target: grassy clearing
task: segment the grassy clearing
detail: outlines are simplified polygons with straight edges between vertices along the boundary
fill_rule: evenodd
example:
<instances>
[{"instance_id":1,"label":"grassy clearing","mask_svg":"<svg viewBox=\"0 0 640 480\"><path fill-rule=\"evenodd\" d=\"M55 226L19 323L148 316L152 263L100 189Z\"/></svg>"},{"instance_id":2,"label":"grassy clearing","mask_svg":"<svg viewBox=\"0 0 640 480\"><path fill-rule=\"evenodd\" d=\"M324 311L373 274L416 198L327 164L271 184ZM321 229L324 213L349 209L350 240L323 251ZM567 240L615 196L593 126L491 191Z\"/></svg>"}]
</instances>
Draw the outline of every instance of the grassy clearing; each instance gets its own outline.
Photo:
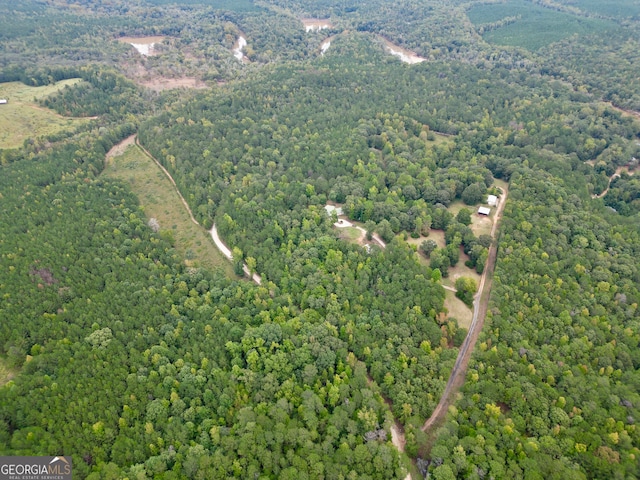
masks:
<instances>
[{"instance_id":1,"label":"grassy clearing","mask_svg":"<svg viewBox=\"0 0 640 480\"><path fill-rule=\"evenodd\" d=\"M494 185L499 188L503 190L503 191L507 188L508 184L506 181L497 179L494 179Z\"/></svg>"},{"instance_id":2,"label":"grassy clearing","mask_svg":"<svg viewBox=\"0 0 640 480\"><path fill-rule=\"evenodd\" d=\"M464 264L470 258L461 251L459 260L458 264L454 267L449 267L448 271L449 273L448 277L442 279L442 283L448 286L455 287L455 282L458 278L462 277L466 277L473 278L479 286L481 276L475 270L468 267Z\"/></svg>"},{"instance_id":3,"label":"grassy clearing","mask_svg":"<svg viewBox=\"0 0 640 480\"><path fill-rule=\"evenodd\" d=\"M406 241L411 245L415 245L417 249L416 253L419 263L429 268L430 259L425 257L424 255L420 253L419 248L422 243L427 240L432 240L436 242L438 248L442 248L446 246L444 231L438 230L431 230L428 237L423 237L415 238L408 237Z\"/></svg>"},{"instance_id":4,"label":"grassy clearing","mask_svg":"<svg viewBox=\"0 0 640 480\"><path fill-rule=\"evenodd\" d=\"M490 25L509 17L514 20L510 23L485 31L482 38L491 43L521 47L531 50L535 50L573 35L588 35L601 33L617 27L615 23L611 21L584 17L553 10L522 0L510 0L506 3L477 5L470 9L467 14L472 23L478 27Z\"/></svg>"},{"instance_id":5,"label":"grassy clearing","mask_svg":"<svg viewBox=\"0 0 640 480\"><path fill-rule=\"evenodd\" d=\"M359 240L363 233L354 227L347 227L345 228L341 228L337 229L341 239L352 243L359 244Z\"/></svg>"},{"instance_id":6,"label":"grassy clearing","mask_svg":"<svg viewBox=\"0 0 640 480\"><path fill-rule=\"evenodd\" d=\"M473 311L468 307L458 298L455 295L453 291L446 290L446 295L444 305L448 312L448 316L451 318L455 318L459 327L464 328L468 330L471 324L473 315Z\"/></svg>"},{"instance_id":7,"label":"grassy clearing","mask_svg":"<svg viewBox=\"0 0 640 480\"><path fill-rule=\"evenodd\" d=\"M6 365L6 361L0 357L0 387L4 386L7 383L16 376L17 370L10 368Z\"/></svg>"},{"instance_id":8,"label":"grassy clearing","mask_svg":"<svg viewBox=\"0 0 640 480\"><path fill-rule=\"evenodd\" d=\"M466 208L471 211L471 218L472 222L470 227L476 237L478 237L483 234L490 234L493 223L493 218L496 208L491 206L492 213L488 217L478 214L477 212L479 205L471 206L464 204L462 201L458 200L449 204L448 210L455 217L462 208ZM481 205L486 206L486 203Z\"/></svg>"},{"instance_id":9,"label":"grassy clearing","mask_svg":"<svg viewBox=\"0 0 640 480\"><path fill-rule=\"evenodd\" d=\"M484 234L486 235L490 235L493 223L493 219L495 215L496 211L496 207L491 207L492 212L489 217L481 215L476 212L472 214L472 223L470 227L476 237Z\"/></svg>"},{"instance_id":10,"label":"grassy clearing","mask_svg":"<svg viewBox=\"0 0 640 480\"><path fill-rule=\"evenodd\" d=\"M66 129L71 129L90 120L87 119L71 118L61 116L54 112L38 105L35 100L44 98L60 90L66 86L75 84L83 80L77 79L71 79L58 82L56 84L38 87L31 87L18 82L0 83L0 98L7 99L8 103L0 106L0 148L17 148L23 145L28 138L50 135Z\"/></svg>"},{"instance_id":11,"label":"grassy clearing","mask_svg":"<svg viewBox=\"0 0 640 480\"><path fill-rule=\"evenodd\" d=\"M419 248L422 243L427 240L431 240L435 241L439 248L446 246L445 241L444 231L440 230L431 230L428 237L422 236L418 238L412 238L409 236L406 241L410 244L415 245Z\"/></svg>"},{"instance_id":12,"label":"grassy clearing","mask_svg":"<svg viewBox=\"0 0 640 480\"><path fill-rule=\"evenodd\" d=\"M145 210L146 217L158 219L161 231L166 229L172 233L178 253L184 258L187 265L212 269L222 269L229 277L233 277L232 266L216 248L208 232L192 222L173 186L165 175L149 157L143 153L139 147L131 144L122 155L116 156L110 160L104 174L110 178L119 179L126 183L138 197Z\"/></svg>"},{"instance_id":13,"label":"grassy clearing","mask_svg":"<svg viewBox=\"0 0 640 480\"><path fill-rule=\"evenodd\" d=\"M432 132L435 134L435 139L432 140L428 140L428 145L433 146L438 146L444 144L454 143L454 136L442 134L436 132Z\"/></svg>"}]
</instances>

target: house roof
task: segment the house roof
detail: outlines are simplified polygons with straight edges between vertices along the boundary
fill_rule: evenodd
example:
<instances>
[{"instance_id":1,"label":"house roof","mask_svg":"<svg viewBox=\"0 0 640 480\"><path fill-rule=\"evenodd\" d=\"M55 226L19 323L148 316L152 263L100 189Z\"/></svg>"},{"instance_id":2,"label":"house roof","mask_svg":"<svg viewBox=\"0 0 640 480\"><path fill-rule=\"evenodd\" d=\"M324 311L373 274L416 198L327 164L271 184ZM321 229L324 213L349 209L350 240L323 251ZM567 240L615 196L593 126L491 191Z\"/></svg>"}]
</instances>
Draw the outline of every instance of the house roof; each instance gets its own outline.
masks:
<instances>
[{"instance_id":1,"label":"house roof","mask_svg":"<svg viewBox=\"0 0 640 480\"><path fill-rule=\"evenodd\" d=\"M343 213L342 208L333 206L334 205L325 205L325 207L324 207L328 215L330 215L335 211L337 216L343 215Z\"/></svg>"},{"instance_id":2,"label":"house roof","mask_svg":"<svg viewBox=\"0 0 640 480\"><path fill-rule=\"evenodd\" d=\"M487 207L482 207L481 205L478 210L478 214L485 215L489 215L491 211L491 209Z\"/></svg>"}]
</instances>

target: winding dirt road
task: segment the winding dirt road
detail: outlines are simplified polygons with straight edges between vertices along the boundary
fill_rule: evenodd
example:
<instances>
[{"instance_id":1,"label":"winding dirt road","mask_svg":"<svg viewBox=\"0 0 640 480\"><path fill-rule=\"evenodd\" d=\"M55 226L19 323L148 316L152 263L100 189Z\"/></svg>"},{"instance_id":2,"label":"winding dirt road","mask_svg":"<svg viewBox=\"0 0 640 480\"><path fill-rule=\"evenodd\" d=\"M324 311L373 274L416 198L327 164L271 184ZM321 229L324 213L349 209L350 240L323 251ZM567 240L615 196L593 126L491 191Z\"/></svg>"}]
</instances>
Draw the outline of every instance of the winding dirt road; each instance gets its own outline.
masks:
<instances>
[{"instance_id":1,"label":"winding dirt road","mask_svg":"<svg viewBox=\"0 0 640 480\"><path fill-rule=\"evenodd\" d=\"M345 218L341 218L333 225L337 228L342 228L353 227L357 229L361 234L358 240L360 243L366 236L367 231L363 227L355 225L351 222ZM372 238L375 242L377 242L380 247L385 248L386 244L377 233L373 233Z\"/></svg>"},{"instance_id":2,"label":"winding dirt road","mask_svg":"<svg viewBox=\"0 0 640 480\"><path fill-rule=\"evenodd\" d=\"M590 196L594 199L596 199L604 197L608 192L610 188L611 184L616 178L620 177L622 172L625 171L630 175L632 175L636 172L631 172L629 171L627 166L618 167L616 171L609 179L607 187L604 191L599 194L593 194Z\"/></svg>"},{"instance_id":3,"label":"winding dirt road","mask_svg":"<svg viewBox=\"0 0 640 480\"><path fill-rule=\"evenodd\" d=\"M156 164L165 174L173 185L176 191L188 213L192 222L197 225L201 226L192 213L191 209L179 190L174 180L171 175L165 167L159 163L156 158L140 144L136 135L124 140L123 142L131 143L131 138L135 137L135 143L147 156L153 160ZM231 261L233 258L231 250L221 240L218 234L217 229L214 223L210 231L210 234L216 246L223 255ZM252 279L256 284L261 285L261 277L256 273L251 274L247 264L243 264L243 270L246 276Z\"/></svg>"},{"instance_id":4,"label":"winding dirt road","mask_svg":"<svg viewBox=\"0 0 640 480\"><path fill-rule=\"evenodd\" d=\"M427 433L430 428L441 423L447 414L448 408L455 400L455 394L464 383L468 364L486 316L492 283L492 277L497 255L497 238L496 234L508 196L508 187L504 187L504 194L501 199L495 215L491 233L493 239L484 271L481 278L478 290L474 298L474 310L471 324L467 335L462 345L446 386L439 403L421 429Z\"/></svg>"}]
</instances>

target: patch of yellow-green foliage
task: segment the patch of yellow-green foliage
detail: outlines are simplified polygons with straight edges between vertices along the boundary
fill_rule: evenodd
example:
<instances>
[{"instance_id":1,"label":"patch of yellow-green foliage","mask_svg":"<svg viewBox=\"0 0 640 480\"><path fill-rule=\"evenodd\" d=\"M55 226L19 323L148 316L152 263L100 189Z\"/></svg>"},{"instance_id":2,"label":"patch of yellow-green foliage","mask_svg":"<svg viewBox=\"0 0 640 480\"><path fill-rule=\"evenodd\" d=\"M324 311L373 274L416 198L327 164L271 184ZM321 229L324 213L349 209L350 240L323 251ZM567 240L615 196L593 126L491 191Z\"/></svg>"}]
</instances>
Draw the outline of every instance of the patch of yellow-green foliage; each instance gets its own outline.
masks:
<instances>
[{"instance_id":1,"label":"patch of yellow-green foliage","mask_svg":"<svg viewBox=\"0 0 640 480\"><path fill-rule=\"evenodd\" d=\"M4 385L10 381L15 376L16 372L15 370L10 368L6 365L6 361L0 357L0 387Z\"/></svg>"},{"instance_id":2,"label":"patch of yellow-green foliage","mask_svg":"<svg viewBox=\"0 0 640 480\"><path fill-rule=\"evenodd\" d=\"M137 145L130 145L122 155L109 159L104 175L124 181L138 197L148 219L155 218L159 224L160 232L170 232L175 242L176 250L188 266L201 267L212 269L222 269L228 277L233 277L232 265L222 255L215 246L209 234L204 228L193 223L188 212L182 203L174 187L166 176L155 163Z\"/></svg>"},{"instance_id":3,"label":"patch of yellow-green foliage","mask_svg":"<svg viewBox=\"0 0 640 480\"><path fill-rule=\"evenodd\" d=\"M66 129L71 129L88 121L87 119L64 117L48 109L38 105L37 100L44 98L68 86L81 82L81 79L68 79L53 84L39 87L31 87L19 82L0 83L0 98L9 100L7 104L0 104L0 148L17 148L23 145L25 140L36 137L50 135Z\"/></svg>"}]
</instances>

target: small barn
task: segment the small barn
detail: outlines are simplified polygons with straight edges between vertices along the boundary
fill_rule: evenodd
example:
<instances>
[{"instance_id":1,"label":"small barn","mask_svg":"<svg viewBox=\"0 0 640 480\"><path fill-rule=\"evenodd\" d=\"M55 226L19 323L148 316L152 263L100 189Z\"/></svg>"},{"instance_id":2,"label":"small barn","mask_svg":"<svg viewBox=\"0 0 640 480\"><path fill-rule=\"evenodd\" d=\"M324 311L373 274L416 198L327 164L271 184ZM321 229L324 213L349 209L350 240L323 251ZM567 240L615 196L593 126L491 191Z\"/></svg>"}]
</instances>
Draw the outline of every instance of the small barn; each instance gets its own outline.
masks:
<instances>
[{"instance_id":1,"label":"small barn","mask_svg":"<svg viewBox=\"0 0 640 480\"><path fill-rule=\"evenodd\" d=\"M487 203L490 206L494 207L497 205L498 201L498 200L497 196L493 195L488 195L486 204Z\"/></svg>"},{"instance_id":2,"label":"small barn","mask_svg":"<svg viewBox=\"0 0 640 480\"><path fill-rule=\"evenodd\" d=\"M0 104L7 104L8 102L8 100L6 99L0 98Z\"/></svg>"},{"instance_id":3,"label":"small barn","mask_svg":"<svg viewBox=\"0 0 640 480\"><path fill-rule=\"evenodd\" d=\"M478 212L479 215L489 216L491 212L491 209L487 207L481 207L483 206L479 207Z\"/></svg>"}]
</instances>

